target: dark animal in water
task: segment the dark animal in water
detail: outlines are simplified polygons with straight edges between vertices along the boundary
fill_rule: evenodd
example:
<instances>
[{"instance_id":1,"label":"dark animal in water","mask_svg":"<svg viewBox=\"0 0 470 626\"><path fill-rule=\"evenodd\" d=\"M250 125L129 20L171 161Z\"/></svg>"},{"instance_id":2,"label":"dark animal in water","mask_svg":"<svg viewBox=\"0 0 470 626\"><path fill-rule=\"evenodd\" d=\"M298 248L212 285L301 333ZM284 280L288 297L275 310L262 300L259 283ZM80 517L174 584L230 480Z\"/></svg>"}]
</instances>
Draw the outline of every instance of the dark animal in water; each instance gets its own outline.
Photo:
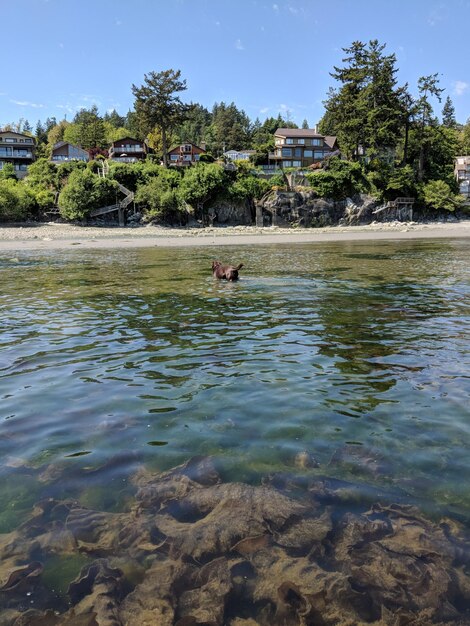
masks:
<instances>
[{"instance_id":1,"label":"dark animal in water","mask_svg":"<svg viewBox=\"0 0 470 626\"><path fill-rule=\"evenodd\" d=\"M226 265L221 264L220 261L213 261L212 264L213 277L220 279L225 279L229 281L233 281L237 280L239 276L238 274L239 270L243 267L243 263L240 263L238 266Z\"/></svg>"}]
</instances>

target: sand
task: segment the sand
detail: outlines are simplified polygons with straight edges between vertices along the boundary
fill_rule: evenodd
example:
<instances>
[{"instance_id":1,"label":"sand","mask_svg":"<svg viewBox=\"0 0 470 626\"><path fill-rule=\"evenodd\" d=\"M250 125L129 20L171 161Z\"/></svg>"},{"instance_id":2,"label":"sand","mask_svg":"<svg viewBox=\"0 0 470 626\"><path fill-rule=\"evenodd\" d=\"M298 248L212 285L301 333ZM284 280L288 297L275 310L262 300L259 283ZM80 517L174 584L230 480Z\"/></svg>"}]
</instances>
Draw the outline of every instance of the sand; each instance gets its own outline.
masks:
<instances>
[{"instance_id":1,"label":"sand","mask_svg":"<svg viewBox=\"0 0 470 626\"><path fill-rule=\"evenodd\" d=\"M337 226L311 229L244 226L226 227L217 227L167 228L153 225L118 227L82 226L52 222L48 223L5 226L0 227L0 251L42 250L65 249L77 246L90 249L153 247L202 246L232 246L262 244L284 244L343 241L363 241L417 239L470 238L470 219L453 222L431 222L427 223L405 222L374 223L360 226Z\"/></svg>"}]
</instances>

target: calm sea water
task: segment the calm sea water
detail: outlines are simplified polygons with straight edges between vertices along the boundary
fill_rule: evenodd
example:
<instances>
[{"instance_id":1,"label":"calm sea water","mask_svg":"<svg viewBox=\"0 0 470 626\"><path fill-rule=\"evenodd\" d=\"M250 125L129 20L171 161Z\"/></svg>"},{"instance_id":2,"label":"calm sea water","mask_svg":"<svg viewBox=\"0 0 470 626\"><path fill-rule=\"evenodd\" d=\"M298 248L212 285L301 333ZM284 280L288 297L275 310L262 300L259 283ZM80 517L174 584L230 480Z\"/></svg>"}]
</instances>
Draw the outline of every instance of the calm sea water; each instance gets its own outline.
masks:
<instances>
[{"instance_id":1,"label":"calm sea water","mask_svg":"<svg viewBox=\"0 0 470 626\"><path fill-rule=\"evenodd\" d=\"M470 413L469 322L470 318L469 245L468 241L436 241L283 245L229 248L86 251L75 247L69 251L3 253L0 257L0 498L0 532L7 532L30 515L33 504L44 496L75 497L88 507L112 511L124 509L133 495L128 479L142 463L155 472L174 466L197 454L215 457L225 479L258 484L264 475L280 471L325 475L356 482L365 499L372 488L415 503L428 511L451 513L470 520ZM245 263L239 283L216 282L211 278L211 259ZM296 456L307 450L319 467L297 468ZM44 479L60 471L59 482Z\"/></svg>"}]
</instances>

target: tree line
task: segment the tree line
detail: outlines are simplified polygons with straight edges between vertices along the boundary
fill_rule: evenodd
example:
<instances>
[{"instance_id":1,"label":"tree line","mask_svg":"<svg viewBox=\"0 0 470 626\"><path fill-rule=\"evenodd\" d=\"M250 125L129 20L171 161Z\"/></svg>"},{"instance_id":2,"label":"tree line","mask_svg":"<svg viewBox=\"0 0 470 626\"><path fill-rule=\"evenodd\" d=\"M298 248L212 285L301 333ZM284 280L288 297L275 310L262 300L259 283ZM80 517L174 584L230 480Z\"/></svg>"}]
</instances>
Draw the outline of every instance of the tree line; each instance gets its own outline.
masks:
<instances>
[{"instance_id":1,"label":"tree line","mask_svg":"<svg viewBox=\"0 0 470 626\"><path fill-rule=\"evenodd\" d=\"M36 135L38 161L32 165L24 182L27 191L35 196L31 201L40 210L60 194L63 206L88 198L91 206L113 195L112 177L129 180L139 202L151 212L168 215L178 211L184 203L206 203L212 192L201 193L198 200L192 197L183 180L199 176L199 192L210 179L219 181L212 188L238 189L238 197L250 202L266 188L266 181L254 183L250 178L257 178L255 166L265 163L274 147L274 132L279 127L298 128L290 119L280 116L253 120L233 103L215 103L211 110L197 103L185 103L181 97L187 86L178 69L146 73L142 85L131 85L135 107L124 116L114 110L101 116L96 106L78 111L71 122L49 118L43 123L39 121L34 131L26 119L10 125L10 129ZM396 55L387 53L385 44L372 40L366 43L358 41L343 49L342 65L333 68L331 75L335 83L324 100L325 111L318 128L321 134L337 136L343 160L332 159L327 166L310 176L310 185L320 196L338 198L364 191L385 199L399 196L414 196L422 205L453 210L462 203L453 173L454 159L458 154L470 154L470 120L462 124L456 120L454 106L449 96L444 100L437 73L420 77L414 87L398 84ZM119 168L117 163L112 166L111 183L97 182L93 161L88 165L67 163L57 167L46 163L55 142L66 141L89 150L93 156L106 155L109 144L126 136L144 140L154 151L147 163ZM171 145L188 142L205 145L208 155L218 158L227 149L255 149L251 166L241 170L241 177L232 176L215 164L200 164L198 174L190 172L161 173L160 158L166 165L166 155ZM5 166L0 173L0 182L14 177ZM26 206L28 194L22 189L17 205ZM440 120L434 109L436 105L442 107ZM71 193L77 183L82 192ZM73 201L67 201L67 186ZM308 121L304 120L301 127L308 128ZM284 182L276 179L270 185ZM8 183L12 193L14 182Z\"/></svg>"}]
</instances>

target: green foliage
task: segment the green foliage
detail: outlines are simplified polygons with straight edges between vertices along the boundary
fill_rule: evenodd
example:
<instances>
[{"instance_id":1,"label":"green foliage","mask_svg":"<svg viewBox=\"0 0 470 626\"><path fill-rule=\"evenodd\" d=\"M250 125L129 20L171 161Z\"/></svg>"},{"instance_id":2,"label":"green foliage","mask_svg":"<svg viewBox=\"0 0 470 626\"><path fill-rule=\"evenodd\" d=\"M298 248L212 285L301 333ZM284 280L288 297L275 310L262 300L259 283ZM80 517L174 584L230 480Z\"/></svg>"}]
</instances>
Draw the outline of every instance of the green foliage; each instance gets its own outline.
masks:
<instances>
[{"instance_id":1,"label":"green foliage","mask_svg":"<svg viewBox=\"0 0 470 626\"><path fill-rule=\"evenodd\" d=\"M396 60L395 55L384 55L385 45L381 45L377 40L372 40L367 45L359 41L354 41L349 48L343 49L346 54L343 67L335 67L332 75L340 84L339 89L330 89L325 105L326 112L321 124L321 132L337 135L342 150L350 159L357 158L360 146L370 155L380 155L385 148L395 148L400 137L399 131L402 124L402 108L400 98L403 89L397 88L395 76L397 70L395 66Z\"/></svg>"},{"instance_id":2,"label":"green foliage","mask_svg":"<svg viewBox=\"0 0 470 626\"><path fill-rule=\"evenodd\" d=\"M208 201L214 199L217 195L223 191L226 183L226 176L222 167L217 164L206 164L202 163L187 169L180 185L180 196L184 202L186 202L195 208L199 205L203 205Z\"/></svg>"},{"instance_id":3,"label":"green foliage","mask_svg":"<svg viewBox=\"0 0 470 626\"><path fill-rule=\"evenodd\" d=\"M207 153L203 153L200 155L199 162L202 163L214 163L215 160L213 156Z\"/></svg>"},{"instance_id":4,"label":"green foliage","mask_svg":"<svg viewBox=\"0 0 470 626\"><path fill-rule=\"evenodd\" d=\"M444 127L451 128L455 129L457 125L455 115L455 108L449 95L447 97L442 110L442 124Z\"/></svg>"},{"instance_id":5,"label":"green foliage","mask_svg":"<svg viewBox=\"0 0 470 626\"><path fill-rule=\"evenodd\" d=\"M135 197L135 201L150 219L156 219L169 222L180 221L184 210L184 205L178 193L178 185L181 179L180 174L173 170L168 170L158 165L158 171L154 175L149 178L147 183L139 186Z\"/></svg>"},{"instance_id":6,"label":"green foliage","mask_svg":"<svg viewBox=\"0 0 470 626\"><path fill-rule=\"evenodd\" d=\"M93 105L90 109L81 109L75 116L73 122L65 127L63 133L63 140L74 145L78 145L87 150L99 148L101 149L107 147L106 127L103 119L99 116L97 106Z\"/></svg>"},{"instance_id":7,"label":"green foliage","mask_svg":"<svg viewBox=\"0 0 470 626\"><path fill-rule=\"evenodd\" d=\"M0 220L5 221L20 221L28 217L35 206L35 201L32 192L22 183L12 179L0 179Z\"/></svg>"},{"instance_id":8,"label":"green foliage","mask_svg":"<svg viewBox=\"0 0 470 626\"><path fill-rule=\"evenodd\" d=\"M135 98L135 110L142 137L153 131L156 126L161 131L163 159L166 167L168 150L167 139L167 133L184 121L192 106L183 104L177 94L187 89L185 80L180 80L181 72L170 69L159 73L153 72L144 75L144 84L139 87L132 85L132 92Z\"/></svg>"},{"instance_id":9,"label":"green foliage","mask_svg":"<svg viewBox=\"0 0 470 626\"><path fill-rule=\"evenodd\" d=\"M76 170L71 173L69 177L66 185L60 194L59 201L60 212L62 216L68 219L82 219L87 216L92 209L113 204L115 203L118 191L116 183L109 179L104 179L97 176L88 169Z\"/></svg>"},{"instance_id":10,"label":"green foliage","mask_svg":"<svg viewBox=\"0 0 470 626\"><path fill-rule=\"evenodd\" d=\"M15 173L15 169L13 164L8 162L3 163L3 167L0 171L0 180L15 180L15 182L17 178Z\"/></svg>"},{"instance_id":11,"label":"green foliage","mask_svg":"<svg viewBox=\"0 0 470 626\"><path fill-rule=\"evenodd\" d=\"M387 181L384 195L386 199L394 199L397 197L412 197L416 198L418 195L417 187L415 182L413 168L409 165L401 168L397 168L392 171Z\"/></svg>"},{"instance_id":12,"label":"green foliage","mask_svg":"<svg viewBox=\"0 0 470 626\"><path fill-rule=\"evenodd\" d=\"M40 210L44 211L54 206L56 194L53 190L37 187L39 188L34 189L33 192L36 203Z\"/></svg>"},{"instance_id":13,"label":"green foliage","mask_svg":"<svg viewBox=\"0 0 470 626\"><path fill-rule=\"evenodd\" d=\"M329 162L329 169L319 170L314 173L308 174L307 177L313 190L321 197L338 200L368 191L370 186L368 181L363 172L360 163L341 160L334 156Z\"/></svg>"},{"instance_id":14,"label":"green foliage","mask_svg":"<svg viewBox=\"0 0 470 626\"><path fill-rule=\"evenodd\" d=\"M78 170L84 170L87 166L86 162L82 161L73 161L66 161L62 162L55 166L57 170L57 175L59 183L60 189L64 184L71 172Z\"/></svg>"},{"instance_id":15,"label":"green foliage","mask_svg":"<svg viewBox=\"0 0 470 626\"><path fill-rule=\"evenodd\" d=\"M47 159L41 158L32 163L28 168L28 174L25 180L25 184L32 188L52 189L57 191L58 187L58 176L57 167Z\"/></svg>"},{"instance_id":16,"label":"green foliage","mask_svg":"<svg viewBox=\"0 0 470 626\"><path fill-rule=\"evenodd\" d=\"M454 211L462 205L464 198L457 194L453 193L449 185L443 181L439 180L433 180L423 186L423 192L425 204L433 209L440 210Z\"/></svg>"},{"instance_id":17,"label":"green foliage","mask_svg":"<svg viewBox=\"0 0 470 626\"><path fill-rule=\"evenodd\" d=\"M212 153L218 156L227 149L244 149L251 143L250 128L250 120L244 111L237 108L234 102L228 105L224 102L214 104L212 111L212 122L206 133L208 148Z\"/></svg>"},{"instance_id":18,"label":"green foliage","mask_svg":"<svg viewBox=\"0 0 470 626\"><path fill-rule=\"evenodd\" d=\"M247 162L238 162L234 182L228 188L228 194L230 198L239 201L246 200L250 201L261 198L271 187L271 182L265 179L258 177L256 173L253 173L253 168L251 163Z\"/></svg>"}]
</instances>

